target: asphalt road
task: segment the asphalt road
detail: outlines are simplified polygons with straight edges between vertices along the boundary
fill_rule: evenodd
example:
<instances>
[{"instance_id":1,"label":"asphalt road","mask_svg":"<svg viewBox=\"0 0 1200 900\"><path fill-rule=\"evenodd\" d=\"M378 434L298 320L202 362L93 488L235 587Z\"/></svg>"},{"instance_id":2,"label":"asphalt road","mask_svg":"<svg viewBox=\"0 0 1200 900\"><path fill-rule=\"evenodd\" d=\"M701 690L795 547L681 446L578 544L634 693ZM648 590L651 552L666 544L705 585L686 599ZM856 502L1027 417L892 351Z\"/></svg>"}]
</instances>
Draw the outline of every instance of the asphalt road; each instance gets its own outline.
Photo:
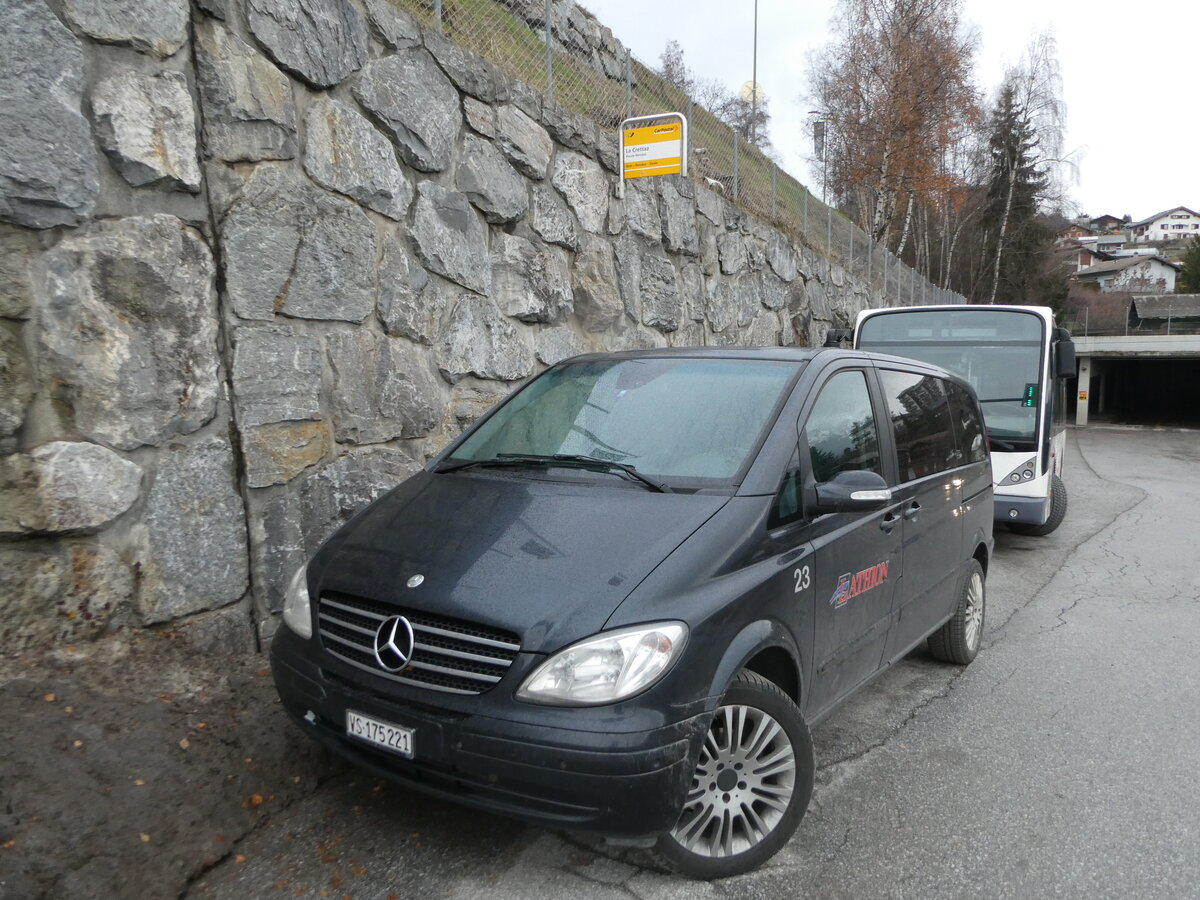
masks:
<instances>
[{"instance_id":1,"label":"asphalt road","mask_svg":"<svg viewBox=\"0 0 1200 900\"><path fill-rule=\"evenodd\" d=\"M1072 503L1064 526L1045 539L999 533L989 580L985 649L967 669L944 666L918 650L814 730L819 767L812 806L792 842L762 870L722 882L694 882L648 868L637 851L613 851L588 838L529 827L432 800L364 776L340 775L241 842L229 858L193 885L188 897L485 898L643 898L810 897L1163 898L1200 897L1200 663L1195 648L1200 625L1200 432L1096 428L1071 433L1065 479Z\"/></svg>"}]
</instances>

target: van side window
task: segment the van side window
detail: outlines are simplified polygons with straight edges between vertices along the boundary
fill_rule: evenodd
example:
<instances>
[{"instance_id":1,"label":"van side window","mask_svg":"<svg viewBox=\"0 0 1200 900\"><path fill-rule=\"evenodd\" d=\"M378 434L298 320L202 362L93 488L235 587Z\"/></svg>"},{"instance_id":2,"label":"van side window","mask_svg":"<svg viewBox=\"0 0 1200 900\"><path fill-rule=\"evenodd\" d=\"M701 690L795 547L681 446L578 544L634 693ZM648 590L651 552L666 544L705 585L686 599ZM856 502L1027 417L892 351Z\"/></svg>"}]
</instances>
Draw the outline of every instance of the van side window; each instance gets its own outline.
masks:
<instances>
[{"instance_id":1,"label":"van side window","mask_svg":"<svg viewBox=\"0 0 1200 900\"><path fill-rule=\"evenodd\" d=\"M900 481L905 482L931 475L962 464L965 455L960 455L955 440L949 404L940 378L892 370L879 370L895 435Z\"/></svg>"},{"instance_id":2,"label":"van side window","mask_svg":"<svg viewBox=\"0 0 1200 900\"><path fill-rule=\"evenodd\" d=\"M866 470L882 474L878 434L865 376L860 370L838 372L824 385L811 411L804 429L810 455L810 470L816 483L829 482L839 471Z\"/></svg>"},{"instance_id":3,"label":"van side window","mask_svg":"<svg viewBox=\"0 0 1200 900\"><path fill-rule=\"evenodd\" d=\"M976 402L965 388L955 382L945 382L944 384L951 401L951 407L958 446L963 455L963 462L977 462L986 460L988 456L985 434Z\"/></svg>"}]
</instances>

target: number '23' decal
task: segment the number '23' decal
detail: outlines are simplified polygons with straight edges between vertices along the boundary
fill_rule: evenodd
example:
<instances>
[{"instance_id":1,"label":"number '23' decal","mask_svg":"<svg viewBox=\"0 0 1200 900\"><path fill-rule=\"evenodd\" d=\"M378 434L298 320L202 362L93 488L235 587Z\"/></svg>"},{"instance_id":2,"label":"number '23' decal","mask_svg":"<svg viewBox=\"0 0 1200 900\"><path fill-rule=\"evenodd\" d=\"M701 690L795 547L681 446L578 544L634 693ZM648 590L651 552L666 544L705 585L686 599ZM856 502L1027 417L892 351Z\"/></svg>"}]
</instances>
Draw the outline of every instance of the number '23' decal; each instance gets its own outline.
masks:
<instances>
[{"instance_id":1,"label":"number '23' decal","mask_svg":"<svg viewBox=\"0 0 1200 900\"><path fill-rule=\"evenodd\" d=\"M805 565L794 570L793 575L795 579L795 593L799 593L810 587L810 570L809 566Z\"/></svg>"}]
</instances>

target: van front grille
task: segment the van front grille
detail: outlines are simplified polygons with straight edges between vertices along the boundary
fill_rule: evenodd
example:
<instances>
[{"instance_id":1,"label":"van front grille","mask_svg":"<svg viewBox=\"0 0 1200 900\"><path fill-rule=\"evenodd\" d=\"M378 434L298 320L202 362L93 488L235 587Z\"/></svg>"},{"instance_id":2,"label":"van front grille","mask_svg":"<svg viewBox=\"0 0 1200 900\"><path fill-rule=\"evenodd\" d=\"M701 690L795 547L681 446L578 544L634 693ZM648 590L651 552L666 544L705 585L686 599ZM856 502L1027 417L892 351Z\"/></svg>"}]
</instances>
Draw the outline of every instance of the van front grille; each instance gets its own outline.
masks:
<instances>
[{"instance_id":1,"label":"van front grille","mask_svg":"<svg viewBox=\"0 0 1200 900\"><path fill-rule=\"evenodd\" d=\"M318 606L318 629L323 646L330 653L345 662L381 678L440 691L462 694L480 694L500 681L520 650L519 638L513 633L446 617L417 612L349 595L327 593L321 595ZM375 655L374 640L380 625L392 616L403 616L412 626L414 643L412 655L406 667L394 674L380 667Z\"/></svg>"}]
</instances>

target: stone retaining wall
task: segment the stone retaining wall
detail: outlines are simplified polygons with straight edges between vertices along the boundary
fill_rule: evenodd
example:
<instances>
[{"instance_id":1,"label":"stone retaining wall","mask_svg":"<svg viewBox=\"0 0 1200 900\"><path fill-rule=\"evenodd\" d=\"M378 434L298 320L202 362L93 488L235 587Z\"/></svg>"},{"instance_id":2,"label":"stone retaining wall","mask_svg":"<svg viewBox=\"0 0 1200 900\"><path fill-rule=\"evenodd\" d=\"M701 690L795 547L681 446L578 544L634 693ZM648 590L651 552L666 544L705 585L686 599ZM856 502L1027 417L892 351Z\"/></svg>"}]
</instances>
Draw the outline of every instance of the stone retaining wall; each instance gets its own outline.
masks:
<instances>
[{"instance_id":1,"label":"stone retaining wall","mask_svg":"<svg viewBox=\"0 0 1200 900\"><path fill-rule=\"evenodd\" d=\"M815 252L742 213L720 195L681 178L642 179L617 192L617 139L415 23L386 0L130 0L10 0L0 6L0 486L0 625L9 651L84 640L117 627L167 626L204 647L248 650L273 624L289 572L353 511L415 470L515 384L562 358L584 351L675 346L820 344L828 326L849 324L857 310L883 301Z\"/></svg>"}]
</instances>

